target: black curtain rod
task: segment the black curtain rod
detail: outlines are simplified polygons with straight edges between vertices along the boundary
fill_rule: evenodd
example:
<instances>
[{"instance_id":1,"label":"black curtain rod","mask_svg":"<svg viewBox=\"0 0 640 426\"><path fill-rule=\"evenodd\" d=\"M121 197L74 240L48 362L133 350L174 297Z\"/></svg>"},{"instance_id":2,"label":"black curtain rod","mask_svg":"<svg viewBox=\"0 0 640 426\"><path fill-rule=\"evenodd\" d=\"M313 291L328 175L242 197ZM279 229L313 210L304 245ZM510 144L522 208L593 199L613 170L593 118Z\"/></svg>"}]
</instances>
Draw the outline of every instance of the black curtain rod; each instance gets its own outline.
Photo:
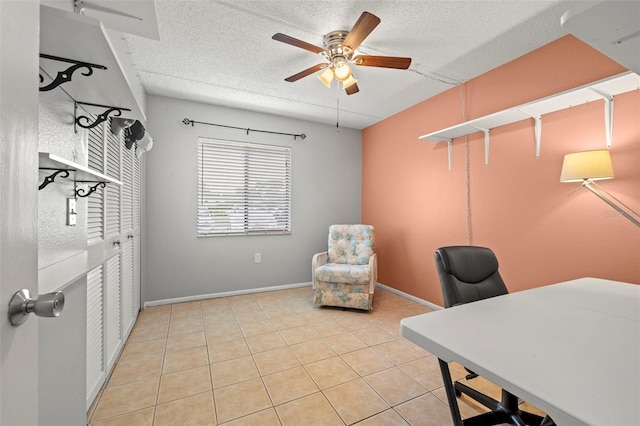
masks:
<instances>
[{"instance_id":1,"label":"black curtain rod","mask_svg":"<svg viewBox=\"0 0 640 426\"><path fill-rule=\"evenodd\" d=\"M272 134L284 135L289 136L293 136L295 141L298 137L304 140L306 137L305 133L298 134L278 132L252 129L226 125L196 121L186 118L182 121L186 125L190 125L193 127L195 123L200 124L221 127L246 131L247 135L251 132L256 132Z\"/></svg>"}]
</instances>

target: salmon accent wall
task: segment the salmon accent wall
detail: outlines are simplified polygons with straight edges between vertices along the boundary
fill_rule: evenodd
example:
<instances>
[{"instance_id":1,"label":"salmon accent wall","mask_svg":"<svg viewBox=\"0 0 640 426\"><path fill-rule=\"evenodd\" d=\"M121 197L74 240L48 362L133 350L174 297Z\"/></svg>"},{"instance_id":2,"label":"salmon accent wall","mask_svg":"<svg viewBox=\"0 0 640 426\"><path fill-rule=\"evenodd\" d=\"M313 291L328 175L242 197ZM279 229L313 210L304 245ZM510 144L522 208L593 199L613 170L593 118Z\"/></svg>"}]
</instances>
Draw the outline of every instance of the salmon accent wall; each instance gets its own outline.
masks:
<instances>
[{"instance_id":1,"label":"salmon accent wall","mask_svg":"<svg viewBox=\"0 0 640 426\"><path fill-rule=\"evenodd\" d=\"M572 36L566 36L515 60L438 95L363 130L362 222L376 226L376 247L379 258L379 282L406 293L442 306L442 296L433 258L434 252L439 246L472 244L491 247L498 256L501 274L512 292L586 276L591 276L640 284L640 230L584 188L570 195L579 183L560 183L559 179L564 153L606 148L603 101L595 101L542 116L541 159L535 159L533 119L491 129L489 165L484 165L484 135L478 133L453 141L452 170L448 170L447 144L418 140L421 135L625 72L626 69ZM599 182L601 186L636 210L640 210L640 89L615 96L611 155L616 179ZM467 215L467 195L470 208Z\"/></svg>"}]
</instances>

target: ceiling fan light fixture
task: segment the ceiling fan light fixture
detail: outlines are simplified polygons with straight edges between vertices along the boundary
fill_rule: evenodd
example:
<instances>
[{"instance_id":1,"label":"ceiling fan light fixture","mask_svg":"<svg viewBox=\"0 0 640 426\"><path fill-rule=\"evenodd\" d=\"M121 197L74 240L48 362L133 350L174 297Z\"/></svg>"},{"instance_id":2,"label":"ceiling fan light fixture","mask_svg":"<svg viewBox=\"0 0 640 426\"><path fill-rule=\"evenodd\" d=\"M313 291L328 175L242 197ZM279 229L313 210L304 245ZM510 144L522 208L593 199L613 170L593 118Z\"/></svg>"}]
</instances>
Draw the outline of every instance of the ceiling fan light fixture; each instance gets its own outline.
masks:
<instances>
[{"instance_id":1,"label":"ceiling fan light fixture","mask_svg":"<svg viewBox=\"0 0 640 426\"><path fill-rule=\"evenodd\" d=\"M349 74L349 77L341 83L343 83L343 89L345 89L351 86L356 83L357 83L357 81L353 76L352 74Z\"/></svg>"},{"instance_id":2,"label":"ceiling fan light fixture","mask_svg":"<svg viewBox=\"0 0 640 426\"><path fill-rule=\"evenodd\" d=\"M327 67L319 76L318 74L318 79L325 85L330 88L331 87L331 83L333 79L333 70L329 67Z\"/></svg>"},{"instance_id":3,"label":"ceiling fan light fixture","mask_svg":"<svg viewBox=\"0 0 640 426\"><path fill-rule=\"evenodd\" d=\"M288 82L294 82L317 72L322 72L318 77L323 84L330 88L334 79L343 83L342 87L349 96L359 92L357 81L351 74L351 65L360 66L399 69L408 69L411 63L411 58L407 57L368 55L354 55L361 44L380 22L380 18L371 13L364 11L350 30L338 30L327 33L323 37L323 45L320 47L281 33L273 34L272 39L318 54L329 62L320 63L284 79Z\"/></svg>"}]
</instances>

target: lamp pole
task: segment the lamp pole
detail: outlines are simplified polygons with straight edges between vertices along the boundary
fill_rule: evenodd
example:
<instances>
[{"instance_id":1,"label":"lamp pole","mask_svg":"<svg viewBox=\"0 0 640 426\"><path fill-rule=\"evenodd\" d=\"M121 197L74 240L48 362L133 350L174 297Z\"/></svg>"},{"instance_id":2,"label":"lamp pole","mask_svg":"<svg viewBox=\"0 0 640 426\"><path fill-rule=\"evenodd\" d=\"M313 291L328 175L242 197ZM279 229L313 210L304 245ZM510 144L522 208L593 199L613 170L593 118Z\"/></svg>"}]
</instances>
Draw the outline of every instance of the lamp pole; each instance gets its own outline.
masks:
<instances>
[{"instance_id":1,"label":"lamp pole","mask_svg":"<svg viewBox=\"0 0 640 426\"><path fill-rule=\"evenodd\" d=\"M582 186L589 190L602 200L613 208L623 216L640 228L640 222L632 216L632 214L639 215L627 207L631 211L629 212L625 211L623 208L616 204L613 200L603 193L596 188L594 188L595 183L587 179L583 181ZM605 192L607 191L601 190Z\"/></svg>"}]
</instances>

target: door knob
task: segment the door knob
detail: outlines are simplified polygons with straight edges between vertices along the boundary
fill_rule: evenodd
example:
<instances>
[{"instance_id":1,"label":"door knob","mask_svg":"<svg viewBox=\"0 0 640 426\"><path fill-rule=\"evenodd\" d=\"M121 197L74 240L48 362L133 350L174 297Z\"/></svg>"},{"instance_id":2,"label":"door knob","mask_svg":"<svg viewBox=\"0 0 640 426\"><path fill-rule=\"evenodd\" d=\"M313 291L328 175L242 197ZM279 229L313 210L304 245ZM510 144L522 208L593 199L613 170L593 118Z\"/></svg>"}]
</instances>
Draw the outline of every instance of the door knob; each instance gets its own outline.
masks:
<instances>
[{"instance_id":1,"label":"door knob","mask_svg":"<svg viewBox=\"0 0 640 426\"><path fill-rule=\"evenodd\" d=\"M28 289L22 289L14 294L9 304L9 318L12 325L18 326L24 323L30 313L34 313L38 316L45 317L58 317L61 313L63 309L65 300L64 293L59 291L46 294L40 295L35 299L32 298Z\"/></svg>"}]
</instances>

